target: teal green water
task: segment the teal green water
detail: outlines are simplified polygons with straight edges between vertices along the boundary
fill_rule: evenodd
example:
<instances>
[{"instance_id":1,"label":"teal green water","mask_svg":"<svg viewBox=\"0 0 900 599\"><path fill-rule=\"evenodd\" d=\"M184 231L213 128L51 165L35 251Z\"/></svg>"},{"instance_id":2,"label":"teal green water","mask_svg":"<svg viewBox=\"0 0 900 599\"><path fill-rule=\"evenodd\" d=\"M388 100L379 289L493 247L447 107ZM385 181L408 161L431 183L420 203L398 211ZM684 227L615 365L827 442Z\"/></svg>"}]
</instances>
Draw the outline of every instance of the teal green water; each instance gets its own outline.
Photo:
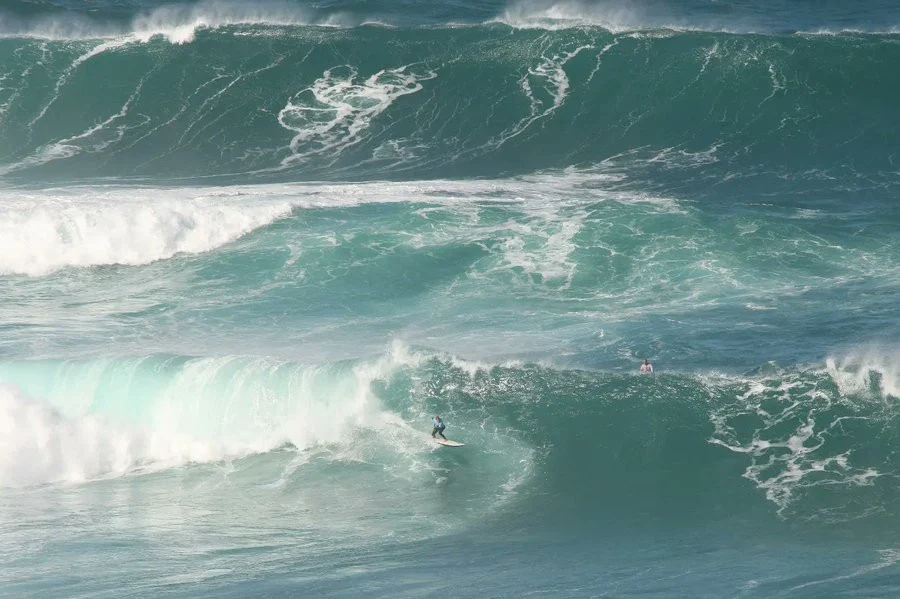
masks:
<instances>
[{"instance_id":1,"label":"teal green water","mask_svg":"<svg viewBox=\"0 0 900 599\"><path fill-rule=\"evenodd\" d=\"M897 513L900 265L897 158L897 7L876 1L863 7L772 2L472 3L104 2L92 7L58 0L17 3L0 11L0 558L0 597L226 596L553 597L894 597L898 588ZM438 448L427 435L436 413L464 448ZM653 377L636 372L645 357L655 364Z\"/></svg>"},{"instance_id":2,"label":"teal green water","mask_svg":"<svg viewBox=\"0 0 900 599\"><path fill-rule=\"evenodd\" d=\"M501 24L458 28L394 29L372 26L344 30L268 25L228 26L211 30L172 25L122 37L74 40L0 39L3 79L0 120L2 173L21 181L130 176L154 181L217 176L219 181L393 179L495 176L606 162L638 169L667 187L698 189L725 178L726 190L788 189L840 179L839 188L894 186L895 109L900 87L884 75L900 53L892 35L738 35L710 32L610 32L596 28L554 30L513 28ZM95 93L100 80L106 92Z\"/></svg>"}]
</instances>

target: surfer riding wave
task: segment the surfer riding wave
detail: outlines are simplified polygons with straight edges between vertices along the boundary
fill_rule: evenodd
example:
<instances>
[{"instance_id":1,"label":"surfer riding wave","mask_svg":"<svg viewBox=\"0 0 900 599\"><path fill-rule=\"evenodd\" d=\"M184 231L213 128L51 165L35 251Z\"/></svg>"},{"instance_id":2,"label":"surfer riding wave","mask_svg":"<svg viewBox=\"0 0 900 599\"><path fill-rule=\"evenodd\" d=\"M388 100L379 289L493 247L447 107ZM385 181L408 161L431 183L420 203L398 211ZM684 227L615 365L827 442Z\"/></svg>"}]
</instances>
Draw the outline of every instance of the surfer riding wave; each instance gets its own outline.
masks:
<instances>
[{"instance_id":1,"label":"surfer riding wave","mask_svg":"<svg viewBox=\"0 0 900 599\"><path fill-rule=\"evenodd\" d=\"M446 426L440 417L437 416L433 418L433 430L431 434L432 438L436 438L435 435L438 434L445 440L447 440L443 433L446 427Z\"/></svg>"}]
</instances>

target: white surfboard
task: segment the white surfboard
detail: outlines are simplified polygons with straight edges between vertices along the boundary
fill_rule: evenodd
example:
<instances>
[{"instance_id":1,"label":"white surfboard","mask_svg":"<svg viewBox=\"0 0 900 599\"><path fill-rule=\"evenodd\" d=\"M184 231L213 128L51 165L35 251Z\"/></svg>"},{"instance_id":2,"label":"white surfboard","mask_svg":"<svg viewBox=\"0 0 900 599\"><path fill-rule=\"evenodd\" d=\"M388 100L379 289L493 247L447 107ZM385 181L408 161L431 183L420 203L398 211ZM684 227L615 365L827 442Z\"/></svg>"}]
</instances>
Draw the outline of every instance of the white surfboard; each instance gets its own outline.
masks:
<instances>
[{"instance_id":1,"label":"white surfboard","mask_svg":"<svg viewBox=\"0 0 900 599\"><path fill-rule=\"evenodd\" d=\"M465 446L465 444L450 440L440 439L434 439L439 444L449 447L460 447Z\"/></svg>"}]
</instances>

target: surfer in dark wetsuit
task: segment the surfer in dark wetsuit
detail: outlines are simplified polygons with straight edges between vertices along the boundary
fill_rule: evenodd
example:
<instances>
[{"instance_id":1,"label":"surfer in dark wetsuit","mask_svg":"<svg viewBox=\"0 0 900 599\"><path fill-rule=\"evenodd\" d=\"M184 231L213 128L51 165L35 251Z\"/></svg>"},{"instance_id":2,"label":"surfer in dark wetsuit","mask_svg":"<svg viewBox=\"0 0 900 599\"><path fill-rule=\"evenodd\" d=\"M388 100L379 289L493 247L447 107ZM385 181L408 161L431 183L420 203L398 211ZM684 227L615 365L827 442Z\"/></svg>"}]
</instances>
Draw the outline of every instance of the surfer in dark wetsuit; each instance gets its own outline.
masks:
<instances>
[{"instance_id":1,"label":"surfer in dark wetsuit","mask_svg":"<svg viewBox=\"0 0 900 599\"><path fill-rule=\"evenodd\" d=\"M446 439L443 432L446 427L442 420L439 416L433 417L433 430L431 434L433 438L438 433L445 441Z\"/></svg>"}]
</instances>

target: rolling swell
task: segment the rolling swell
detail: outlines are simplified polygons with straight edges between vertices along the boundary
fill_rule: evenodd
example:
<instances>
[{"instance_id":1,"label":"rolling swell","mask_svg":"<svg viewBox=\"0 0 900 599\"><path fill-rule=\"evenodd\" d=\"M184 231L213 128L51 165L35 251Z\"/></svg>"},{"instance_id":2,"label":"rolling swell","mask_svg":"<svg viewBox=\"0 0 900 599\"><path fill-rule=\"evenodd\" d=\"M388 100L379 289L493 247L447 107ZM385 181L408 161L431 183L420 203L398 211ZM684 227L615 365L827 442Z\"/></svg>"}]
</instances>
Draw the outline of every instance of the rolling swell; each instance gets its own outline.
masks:
<instances>
[{"instance_id":1,"label":"rolling swell","mask_svg":"<svg viewBox=\"0 0 900 599\"><path fill-rule=\"evenodd\" d=\"M316 488L327 481L359 490L359 476L373 477L362 488L404 489L432 505L431 484L443 485L461 509L503 509L506 514L575 525L591 512L590 521L700 516L714 519L740 517L831 526L855 521L882 522L898 505L888 480L896 474L896 373L865 359L832 360L822 369L761 372L745 378L672 374L653 377L552 369L533 365L479 365L399 347L375 362L314 367L262 359L159 356L115 360L3 362L0 374L5 451L0 476L3 486L19 486L59 480L81 480L204 462L230 461L248 455L271 456L278 467L252 460L239 467L261 483ZM478 459L434 451L425 434L432 414L441 413L450 424L449 436L466 441ZM360 463L378 466L378 474L357 472ZM281 458L286 444L293 459Z\"/></svg>"},{"instance_id":2,"label":"rolling swell","mask_svg":"<svg viewBox=\"0 0 900 599\"><path fill-rule=\"evenodd\" d=\"M681 185L693 178L702 185L739 175L744 184L779 185L787 178L858 181L878 187L893 167L890 149L897 133L893 111L900 87L882 75L898 58L898 47L891 35L788 36L660 31L611 33L601 28L513 29L501 24L448 28L387 28L371 26L337 29L285 24L224 23L212 26L150 27L143 31L89 39L1 38L0 172L10 180L140 177L155 180L217 176L241 181L494 176L602 162L623 165L652 179L676 171Z\"/></svg>"}]
</instances>

